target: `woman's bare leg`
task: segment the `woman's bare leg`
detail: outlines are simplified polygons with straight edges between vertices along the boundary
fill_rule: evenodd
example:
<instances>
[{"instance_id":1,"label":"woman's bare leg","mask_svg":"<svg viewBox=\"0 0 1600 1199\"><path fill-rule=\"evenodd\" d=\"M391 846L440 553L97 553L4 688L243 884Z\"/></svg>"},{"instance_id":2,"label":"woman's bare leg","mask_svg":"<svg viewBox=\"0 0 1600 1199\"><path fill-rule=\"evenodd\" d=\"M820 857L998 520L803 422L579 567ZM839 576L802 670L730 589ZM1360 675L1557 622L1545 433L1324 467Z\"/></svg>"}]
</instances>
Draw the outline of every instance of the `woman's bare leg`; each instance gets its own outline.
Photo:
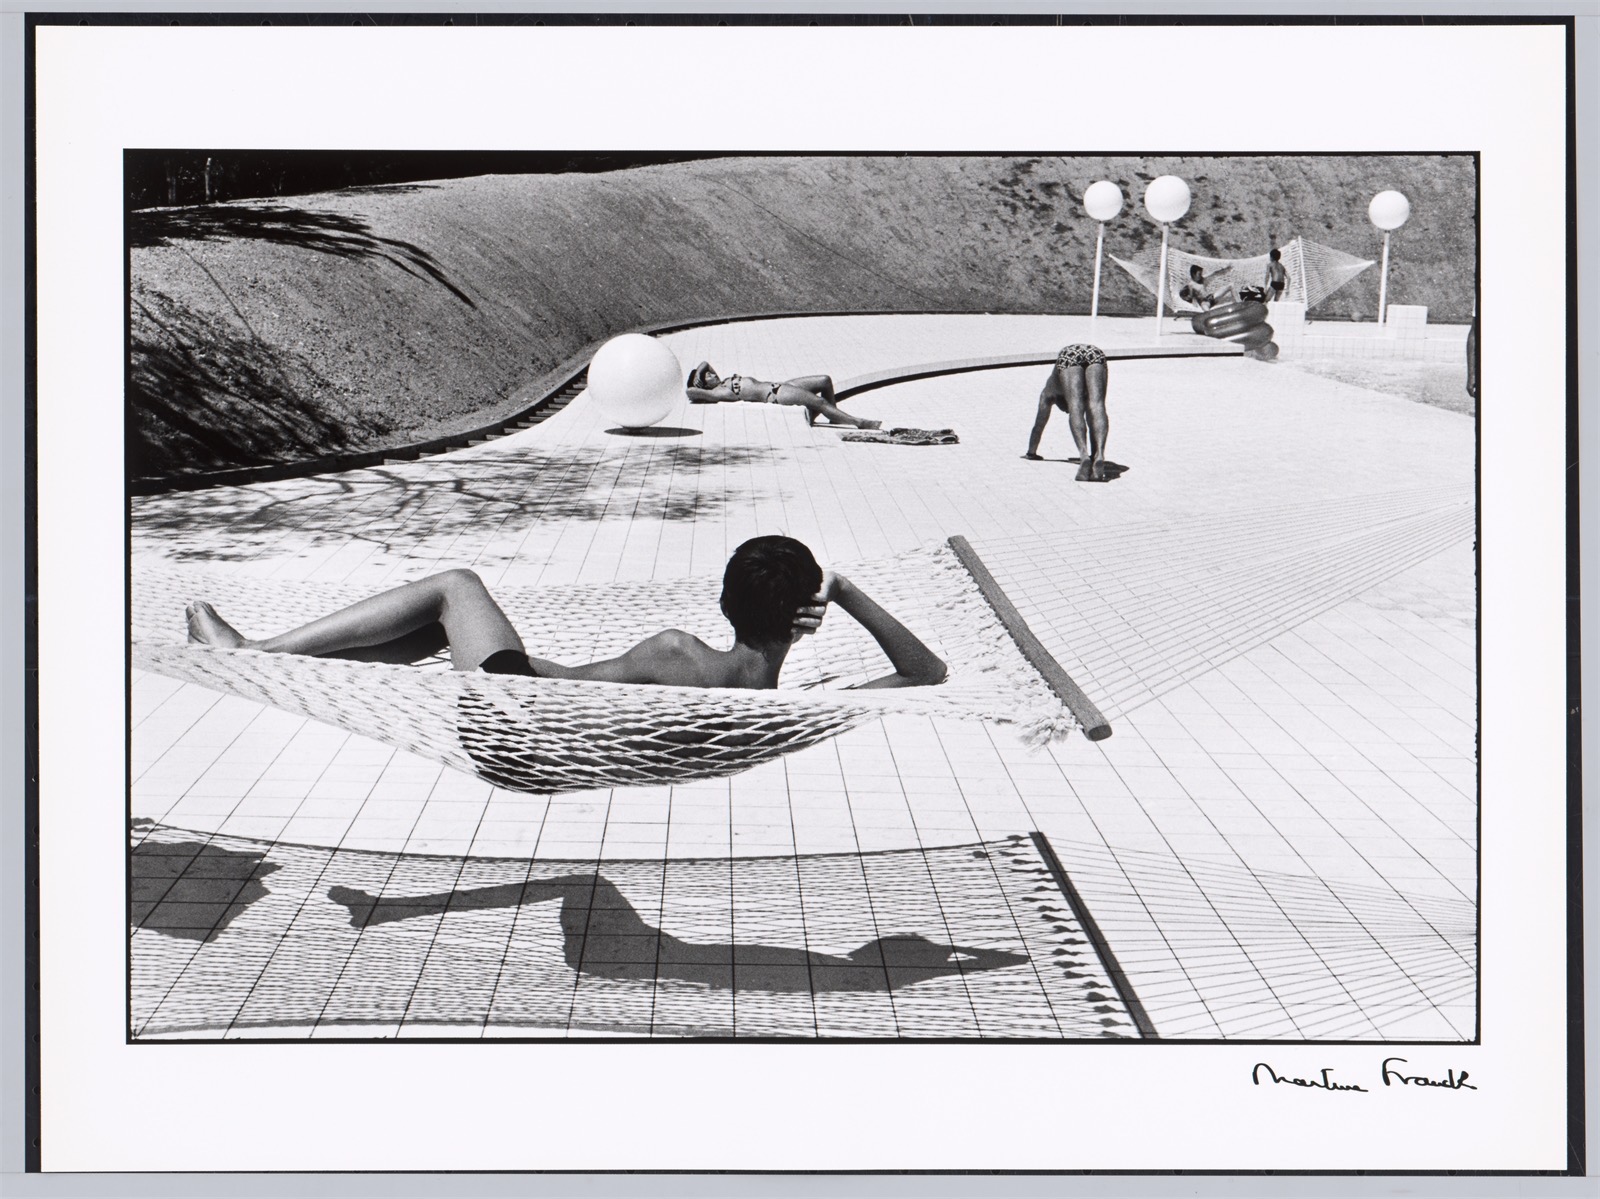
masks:
<instances>
[{"instance_id":1,"label":"woman's bare leg","mask_svg":"<svg viewBox=\"0 0 1600 1199\"><path fill-rule=\"evenodd\" d=\"M430 626L441 626L456 670L474 670L484 659L501 650L525 650L519 635L474 571L451 570L375 595L283 634L260 640L245 639L206 602L191 603L188 612L190 641L219 646L315 656L338 655L378 647L421 645L437 639L430 635Z\"/></svg>"},{"instance_id":2,"label":"woman's bare leg","mask_svg":"<svg viewBox=\"0 0 1600 1199\"><path fill-rule=\"evenodd\" d=\"M794 406L804 406L808 411L808 422L814 423L817 416L824 416L831 423L866 429L878 429L883 422L858 418L846 412L817 392L800 386L794 382L785 382L780 388L777 399L780 404ZM829 385L831 391L831 379Z\"/></svg>"},{"instance_id":3,"label":"woman's bare leg","mask_svg":"<svg viewBox=\"0 0 1600 1199\"><path fill-rule=\"evenodd\" d=\"M1093 462L1093 478L1098 481L1106 479L1105 460L1109 423L1106 399L1108 380L1108 367L1104 361L1091 364L1083 370L1087 391L1088 420Z\"/></svg>"},{"instance_id":4,"label":"woman's bare leg","mask_svg":"<svg viewBox=\"0 0 1600 1199\"><path fill-rule=\"evenodd\" d=\"M835 393L834 386L831 376L826 375L802 376L786 381L792 385L814 393L830 404L835 403Z\"/></svg>"},{"instance_id":5,"label":"woman's bare leg","mask_svg":"<svg viewBox=\"0 0 1600 1199\"><path fill-rule=\"evenodd\" d=\"M1069 425L1079 456L1079 468L1075 476L1077 481L1087 481L1093 479L1094 461L1094 449L1089 437L1089 427L1085 412L1088 392L1085 368L1078 366L1058 367L1068 406Z\"/></svg>"}]
</instances>

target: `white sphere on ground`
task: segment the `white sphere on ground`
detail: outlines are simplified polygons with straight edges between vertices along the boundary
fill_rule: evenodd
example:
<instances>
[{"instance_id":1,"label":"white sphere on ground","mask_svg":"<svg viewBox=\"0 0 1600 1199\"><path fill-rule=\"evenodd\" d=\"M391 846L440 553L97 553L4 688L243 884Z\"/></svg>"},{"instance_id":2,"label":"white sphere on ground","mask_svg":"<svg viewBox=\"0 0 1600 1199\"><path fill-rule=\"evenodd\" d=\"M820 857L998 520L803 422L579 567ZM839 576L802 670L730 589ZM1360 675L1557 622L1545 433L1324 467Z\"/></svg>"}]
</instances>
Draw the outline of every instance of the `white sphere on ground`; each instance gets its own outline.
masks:
<instances>
[{"instance_id":1,"label":"white sphere on ground","mask_svg":"<svg viewBox=\"0 0 1600 1199\"><path fill-rule=\"evenodd\" d=\"M1382 231L1390 231L1400 228L1410 216L1410 205L1408 199L1400 192L1393 190L1386 190L1375 195L1369 206L1369 218L1372 224Z\"/></svg>"},{"instance_id":2,"label":"white sphere on ground","mask_svg":"<svg viewBox=\"0 0 1600 1199\"><path fill-rule=\"evenodd\" d=\"M1164 224L1172 223L1182 218L1188 211L1191 201L1190 189L1186 182L1177 176L1166 175L1155 178L1147 187L1144 197L1144 203L1147 210L1154 219Z\"/></svg>"},{"instance_id":3,"label":"white sphere on ground","mask_svg":"<svg viewBox=\"0 0 1600 1199\"><path fill-rule=\"evenodd\" d=\"M624 428L643 428L659 423L681 403L687 402L685 374L675 354L662 342L643 334L623 334L608 340L594 355L588 370L586 389L589 397L607 418Z\"/></svg>"},{"instance_id":4,"label":"white sphere on ground","mask_svg":"<svg viewBox=\"0 0 1600 1199\"><path fill-rule=\"evenodd\" d=\"M1101 180L1090 185L1084 193L1083 204L1086 212L1092 219L1102 222L1109 221L1120 213L1124 204L1124 197L1120 188L1114 183L1108 180Z\"/></svg>"}]
</instances>

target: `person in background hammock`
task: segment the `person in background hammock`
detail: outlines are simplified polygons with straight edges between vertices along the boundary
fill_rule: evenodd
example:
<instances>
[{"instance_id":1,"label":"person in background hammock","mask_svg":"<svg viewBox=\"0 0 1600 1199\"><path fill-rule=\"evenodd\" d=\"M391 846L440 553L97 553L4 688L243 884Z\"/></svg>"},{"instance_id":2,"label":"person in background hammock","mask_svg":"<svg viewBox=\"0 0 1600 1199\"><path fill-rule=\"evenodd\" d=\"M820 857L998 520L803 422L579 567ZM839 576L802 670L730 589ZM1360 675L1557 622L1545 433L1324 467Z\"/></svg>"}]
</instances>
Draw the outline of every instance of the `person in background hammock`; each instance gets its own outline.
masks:
<instances>
[{"instance_id":1,"label":"person in background hammock","mask_svg":"<svg viewBox=\"0 0 1600 1199\"><path fill-rule=\"evenodd\" d=\"M1233 299L1231 287L1227 292L1213 290L1213 284L1221 277L1230 273L1232 269L1231 265L1223 265L1208 275L1204 273L1200 265L1196 263L1191 265L1189 271L1189 282L1179 290L1178 297L1203 309L1213 308L1221 299Z\"/></svg>"},{"instance_id":2,"label":"person in background hammock","mask_svg":"<svg viewBox=\"0 0 1600 1199\"><path fill-rule=\"evenodd\" d=\"M947 665L907 628L843 575L821 569L804 543L781 535L749 539L734 552L725 570L720 608L734 629L734 645L719 651L689 633L671 628L646 638L618 657L571 667L529 656L519 635L475 571L450 570L380 593L290 631L260 640L246 639L204 601L191 602L186 611L190 642L218 647L396 663L415 662L448 647L454 669L549 678L695 687L773 689L792 643L817 631L830 604L836 604L870 632L895 670L860 686L868 689L938 684L946 677Z\"/></svg>"},{"instance_id":3,"label":"person in background hammock","mask_svg":"<svg viewBox=\"0 0 1600 1199\"><path fill-rule=\"evenodd\" d=\"M829 423L868 429L880 429L883 422L855 417L836 406L833 380L827 375L804 376L779 383L769 382L735 374L722 379L708 362L702 361L689 373L686 390L690 403L754 402L806 407L807 423L814 424L818 416L825 416Z\"/></svg>"}]
</instances>

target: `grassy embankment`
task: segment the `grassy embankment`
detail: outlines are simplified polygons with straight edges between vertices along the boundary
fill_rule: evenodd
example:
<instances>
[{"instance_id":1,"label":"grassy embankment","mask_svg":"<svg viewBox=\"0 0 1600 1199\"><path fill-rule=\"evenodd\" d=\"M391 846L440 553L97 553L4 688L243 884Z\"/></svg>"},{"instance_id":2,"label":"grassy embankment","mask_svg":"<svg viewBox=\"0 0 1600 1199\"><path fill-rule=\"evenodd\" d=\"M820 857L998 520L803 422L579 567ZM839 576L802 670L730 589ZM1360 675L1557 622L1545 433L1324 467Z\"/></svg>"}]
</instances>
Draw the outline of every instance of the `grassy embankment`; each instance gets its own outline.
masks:
<instances>
[{"instance_id":1,"label":"grassy embankment","mask_svg":"<svg viewBox=\"0 0 1600 1199\"><path fill-rule=\"evenodd\" d=\"M129 397L130 461L136 478L303 459L333 452L393 446L481 426L529 404L568 360L622 329L743 313L836 310L1087 312L1096 226L1082 214L1082 189L1101 177L1118 182L1131 204L1107 229L1107 252L1129 258L1152 256L1160 233L1136 204L1150 178L1172 172L1190 181L1195 202L1172 233L1178 246L1220 256L1252 255L1296 235L1375 258L1380 244L1365 209L1375 191L1396 186L1412 199L1413 217L1393 242L1389 301L1428 304L1432 320L1466 320L1473 299L1473 176L1470 158L910 158L732 158L597 175L490 176L206 207L135 212L130 218L132 383ZM1369 271L1312 315L1371 318L1376 309L1377 270ZM1144 313L1150 296L1108 262L1101 292L1103 313Z\"/></svg>"}]
</instances>

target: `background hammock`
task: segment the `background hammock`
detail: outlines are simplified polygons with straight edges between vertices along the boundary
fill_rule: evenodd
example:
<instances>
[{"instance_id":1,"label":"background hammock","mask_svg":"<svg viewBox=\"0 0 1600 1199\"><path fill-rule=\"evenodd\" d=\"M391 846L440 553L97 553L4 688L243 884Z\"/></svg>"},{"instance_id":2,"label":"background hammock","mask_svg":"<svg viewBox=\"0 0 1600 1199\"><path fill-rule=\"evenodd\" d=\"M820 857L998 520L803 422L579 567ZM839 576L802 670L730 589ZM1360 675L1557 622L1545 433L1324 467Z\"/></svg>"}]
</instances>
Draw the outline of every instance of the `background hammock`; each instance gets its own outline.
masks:
<instances>
[{"instance_id":1,"label":"background hammock","mask_svg":"<svg viewBox=\"0 0 1600 1199\"><path fill-rule=\"evenodd\" d=\"M1014 725L1026 741L1063 737L1079 724L1022 651L954 549L945 544L847 568L848 573L949 663L950 676L942 686L871 691L845 690L889 669L872 637L841 612L830 615L821 632L793 647L777 691L651 687L452 671L443 658L421 668L187 645L183 606L191 599L207 598L248 637L282 631L371 594L372 588L251 577L241 573L172 566L142 566L134 573L130 619L134 666L298 713L470 772L512 790L543 793L726 776L810 745L892 711L974 718ZM497 598L536 656L574 663L614 656L661 628L677 627L720 645L730 636L719 610L720 577L646 583L495 589Z\"/></svg>"},{"instance_id":2,"label":"background hammock","mask_svg":"<svg viewBox=\"0 0 1600 1199\"><path fill-rule=\"evenodd\" d=\"M1288 275L1288 285L1283 299L1313 308L1374 264L1372 260L1366 260L1297 236L1279 250ZM1173 247L1168 251L1165 305L1174 312L1198 311L1200 306L1181 295L1188 283L1190 266L1199 265L1208 277L1224 266L1233 268L1208 286L1220 296L1229 288L1261 287L1267 275L1268 254L1242 258L1221 258L1195 254ZM1158 258L1136 263L1111 255L1112 259L1152 295L1157 294Z\"/></svg>"}]
</instances>

